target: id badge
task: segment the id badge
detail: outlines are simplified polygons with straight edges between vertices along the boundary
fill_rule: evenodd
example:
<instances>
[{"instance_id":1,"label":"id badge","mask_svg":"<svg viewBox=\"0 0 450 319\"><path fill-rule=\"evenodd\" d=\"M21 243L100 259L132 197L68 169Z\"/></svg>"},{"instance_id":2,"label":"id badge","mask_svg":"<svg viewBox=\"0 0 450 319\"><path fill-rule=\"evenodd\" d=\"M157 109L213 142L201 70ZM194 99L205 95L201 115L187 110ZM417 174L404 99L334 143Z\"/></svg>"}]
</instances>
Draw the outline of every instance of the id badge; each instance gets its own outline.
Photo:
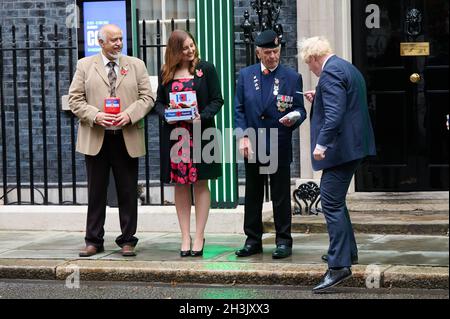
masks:
<instances>
[{"instance_id":1,"label":"id badge","mask_svg":"<svg viewBox=\"0 0 450 319\"><path fill-rule=\"evenodd\" d=\"M121 111L121 107L120 98L116 97L113 97L109 98L105 98L104 101L104 112L110 114L119 114Z\"/></svg>"}]
</instances>

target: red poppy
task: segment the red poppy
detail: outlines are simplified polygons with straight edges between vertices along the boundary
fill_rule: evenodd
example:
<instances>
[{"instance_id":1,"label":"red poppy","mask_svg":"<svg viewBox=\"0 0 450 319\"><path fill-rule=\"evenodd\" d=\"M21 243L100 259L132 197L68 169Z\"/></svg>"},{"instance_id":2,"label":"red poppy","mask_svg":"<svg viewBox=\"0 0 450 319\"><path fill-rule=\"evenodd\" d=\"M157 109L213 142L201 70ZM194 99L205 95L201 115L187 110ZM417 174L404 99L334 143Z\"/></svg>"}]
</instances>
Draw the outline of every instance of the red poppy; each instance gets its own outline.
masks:
<instances>
[{"instance_id":1,"label":"red poppy","mask_svg":"<svg viewBox=\"0 0 450 319\"><path fill-rule=\"evenodd\" d=\"M203 77L204 74L202 70L201 69L199 69L197 70L196 71L197 78L198 76L199 78Z\"/></svg>"},{"instance_id":2,"label":"red poppy","mask_svg":"<svg viewBox=\"0 0 450 319\"><path fill-rule=\"evenodd\" d=\"M182 91L183 87L183 85L179 82L173 82L172 85L172 92L178 92Z\"/></svg>"},{"instance_id":3,"label":"red poppy","mask_svg":"<svg viewBox=\"0 0 450 319\"><path fill-rule=\"evenodd\" d=\"M122 67L120 73L121 71L121 75L126 75L128 73L128 69L124 67Z\"/></svg>"}]
</instances>

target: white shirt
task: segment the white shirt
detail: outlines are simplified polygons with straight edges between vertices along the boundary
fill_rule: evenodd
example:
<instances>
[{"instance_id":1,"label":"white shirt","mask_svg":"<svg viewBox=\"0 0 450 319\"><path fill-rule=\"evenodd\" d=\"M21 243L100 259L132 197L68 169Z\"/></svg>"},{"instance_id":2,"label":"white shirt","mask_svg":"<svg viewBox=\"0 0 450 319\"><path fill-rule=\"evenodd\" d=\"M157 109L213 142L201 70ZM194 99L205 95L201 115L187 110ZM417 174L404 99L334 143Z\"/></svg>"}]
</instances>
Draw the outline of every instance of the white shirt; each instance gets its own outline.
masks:
<instances>
[{"instance_id":1,"label":"white shirt","mask_svg":"<svg viewBox=\"0 0 450 319\"><path fill-rule=\"evenodd\" d=\"M330 58L334 56L334 54L331 54L331 55L327 57L322 66L322 71L324 69L326 64L329 60Z\"/></svg>"},{"instance_id":2,"label":"white shirt","mask_svg":"<svg viewBox=\"0 0 450 319\"><path fill-rule=\"evenodd\" d=\"M119 73L119 58L115 59L116 60L110 61L101 51L101 55L103 60L105 70L107 75L108 75L110 71L110 67L108 65L109 62L115 62L114 70L116 74L117 77ZM105 130L119 130L122 128L112 127L107 127L109 128L105 128Z\"/></svg>"},{"instance_id":3,"label":"white shirt","mask_svg":"<svg viewBox=\"0 0 450 319\"><path fill-rule=\"evenodd\" d=\"M261 61L261 69L262 73L265 69L269 69L265 66ZM275 68L271 69L268 70L272 71L271 72L275 71L278 67L278 64Z\"/></svg>"},{"instance_id":4,"label":"white shirt","mask_svg":"<svg viewBox=\"0 0 450 319\"><path fill-rule=\"evenodd\" d=\"M119 71L119 58L115 59L116 60L110 61L101 51L101 54L103 61L105 69L107 75L109 74L110 68L108 65L109 62L114 62L116 63L114 69L115 72L118 77Z\"/></svg>"}]
</instances>

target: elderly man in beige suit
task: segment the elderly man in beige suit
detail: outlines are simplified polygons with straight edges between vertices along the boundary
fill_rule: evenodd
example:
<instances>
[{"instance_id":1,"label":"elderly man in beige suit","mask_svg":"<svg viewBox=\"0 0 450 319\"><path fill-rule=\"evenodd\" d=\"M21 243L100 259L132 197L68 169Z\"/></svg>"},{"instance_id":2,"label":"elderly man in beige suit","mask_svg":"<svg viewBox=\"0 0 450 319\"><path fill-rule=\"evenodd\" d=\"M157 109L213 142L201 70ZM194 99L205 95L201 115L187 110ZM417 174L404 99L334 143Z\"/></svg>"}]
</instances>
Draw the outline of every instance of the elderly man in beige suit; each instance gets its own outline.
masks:
<instances>
[{"instance_id":1,"label":"elderly man in beige suit","mask_svg":"<svg viewBox=\"0 0 450 319\"><path fill-rule=\"evenodd\" d=\"M88 209L85 241L87 246L79 253L80 257L88 257L103 251L104 224L106 215L106 203L110 169L112 168L116 184L118 198L120 223L122 233L116 240L124 256L135 256L134 248L138 240L135 236L137 225L137 197L138 157L146 155L143 119L154 105L154 96L152 92L146 67L143 61L133 57L121 55L123 44L122 31L117 25L104 25L99 32L98 40L102 50L100 54L79 60L75 74L69 90L69 105L72 111L79 119L77 151L85 155L88 183ZM112 97L120 100L121 112L115 115L104 111L104 101Z\"/></svg>"}]
</instances>

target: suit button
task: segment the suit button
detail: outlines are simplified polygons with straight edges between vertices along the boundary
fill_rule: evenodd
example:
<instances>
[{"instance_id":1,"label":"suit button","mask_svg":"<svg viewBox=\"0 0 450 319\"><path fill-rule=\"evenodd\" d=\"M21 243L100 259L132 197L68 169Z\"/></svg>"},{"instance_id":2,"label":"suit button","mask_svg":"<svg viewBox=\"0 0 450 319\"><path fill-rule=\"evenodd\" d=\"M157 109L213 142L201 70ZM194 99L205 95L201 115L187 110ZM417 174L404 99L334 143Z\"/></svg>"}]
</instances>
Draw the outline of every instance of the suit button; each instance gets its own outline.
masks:
<instances>
[{"instance_id":1,"label":"suit button","mask_svg":"<svg viewBox=\"0 0 450 319\"><path fill-rule=\"evenodd\" d=\"M264 120L266 118L263 116L261 116L261 120Z\"/></svg>"}]
</instances>

